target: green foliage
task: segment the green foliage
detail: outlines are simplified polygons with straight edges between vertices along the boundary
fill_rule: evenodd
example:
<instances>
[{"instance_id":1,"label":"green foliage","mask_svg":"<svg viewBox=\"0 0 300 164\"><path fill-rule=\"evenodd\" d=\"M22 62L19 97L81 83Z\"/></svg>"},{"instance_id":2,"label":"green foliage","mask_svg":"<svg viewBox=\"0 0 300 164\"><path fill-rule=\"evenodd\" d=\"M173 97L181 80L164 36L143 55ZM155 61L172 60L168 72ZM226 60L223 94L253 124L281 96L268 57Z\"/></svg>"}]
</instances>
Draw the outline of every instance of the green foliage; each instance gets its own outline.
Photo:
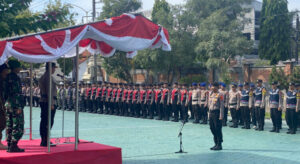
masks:
<instances>
[{"instance_id":1,"label":"green foliage","mask_svg":"<svg viewBox=\"0 0 300 164\"><path fill-rule=\"evenodd\" d=\"M59 0L55 1L56 6L49 5L47 9L43 12L32 13L28 8L32 0L12 0L8 1L1 1L0 12L0 37L4 37L22 34L23 33L28 33L28 32L44 30L45 31L51 29L61 22L68 20L69 10L69 6L62 5Z\"/></svg>"},{"instance_id":2,"label":"green foliage","mask_svg":"<svg viewBox=\"0 0 300 164\"><path fill-rule=\"evenodd\" d=\"M277 66L273 66L272 69L269 79L269 83L270 85L273 81L277 81L279 84L279 88L282 89L287 89L288 87L289 79L288 81L289 77L285 75L284 71L281 67L279 68L275 67Z\"/></svg>"},{"instance_id":3,"label":"green foliage","mask_svg":"<svg viewBox=\"0 0 300 164\"><path fill-rule=\"evenodd\" d=\"M207 82L207 80L206 76L202 75L195 75L193 76L187 76L180 79L179 78L179 83L192 84L194 82L198 83L203 82Z\"/></svg>"},{"instance_id":4,"label":"green foliage","mask_svg":"<svg viewBox=\"0 0 300 164\"><path fill-rule=\"evenodd\" d=\"M131 59L126 58L126 54L123 52L116 52L115 55L109 58L104 58L104 60L103 65L106 71L109 75L113 75L115 77L123 80L129 82L133 82L132 75L131 77L130 70L131 70L133 65Z\"/></svg>"},{"instance_id":5,"label":"green foliage","mask_svg":"<svg viewBox=\"0 0 300 164\"><path fill-rule=\"evenodd\" d=\"M290 81L296 83L300 84L300 67L295 67L293 71L293 72L290 77Z\"/></svg>"},{"instance_id":6,"label":"green foliage","mask_svg":"<svg viewBox=\"0 0 300 164\"><path fill-rule=\"evenodd\" d=\"M131 59L127 59L125 53L123 52L117 52L114 56L109 58L110 59L104 58L104 60L103 65L108 74L120 79L124 80L128 82L132 82L133 81L132 77L130 73L131 69L134 68L133 62L131 62ZM134 12L140 8L142 4L140 0L100 0L103 4L101 15L98 19L102 20L108 18L121 15L121 14L126 13Z\"/></svg>"},{"instance_id":7,"label":"green foliage","mask_svg":"<svg viewBox=\"0 0 300 164\"><path fill-rule=\"evenodd\" d=\"M134 12L140 8L142 4L140 0L100 0L101 3L103 3L102 11L101 11L99 19L101 20L104 19L112 17L122 15L120 14Z\"/></svg>"},{"instance_id":8,"label":"green foliage","mask_svg":"<svg viewBox=\"0 0 300 164\"><path fill-rule=\"evenodd\" d=\"M68 75L73 69L74 64L73 66L73 59L75 58L59 58L57 61L58 65L59 63L59 67L60 67L62 72L66 75ZM65 67L64 65L65 63Z\"/></svg>"},{"instance_id":9,"label":"green foliage","mask_svg":"<svg viewBox=\"0 0 300 164\"><path fill-rule=\"evenodd\" d=\"M242 14L247 11L242 8L241 5L243 3L247 3L250 1L246 0L242 1L238 0L229 1L213 0L213 2L204 2L200 0L203 6L195 6L200 5L200 1L190 0L186 3L195 14L195 10L200 8L207 12L202 12L198 13L201 21L198 23L199 29L197 33L198 38L197 43L195 50L197 54L197 61L205 62L208 69L218 72L221 76L220 78L225 81L229 81L229 75L227 66L230 60L239 55L249 54L252 50L253 42L248 40L243 36L242 31L244 24L248 20L237 19L237 16Z\"/></svg>"},{"instance_id":10,"label":"green foliage","mask_svg":"<svg viewBox=\"0 0 300 164\"><path fill-rule=\"evenodd\" d=\"M283 61L288 59L290 52L290 41L291 31L290 18L287 5L287 0L263 0L263 6L261 16L260 38L259 51L258 51L260 58L265 59L271 60L271 64L274 65L278 63L281 59Z\"/></svg>"}]
</instances>

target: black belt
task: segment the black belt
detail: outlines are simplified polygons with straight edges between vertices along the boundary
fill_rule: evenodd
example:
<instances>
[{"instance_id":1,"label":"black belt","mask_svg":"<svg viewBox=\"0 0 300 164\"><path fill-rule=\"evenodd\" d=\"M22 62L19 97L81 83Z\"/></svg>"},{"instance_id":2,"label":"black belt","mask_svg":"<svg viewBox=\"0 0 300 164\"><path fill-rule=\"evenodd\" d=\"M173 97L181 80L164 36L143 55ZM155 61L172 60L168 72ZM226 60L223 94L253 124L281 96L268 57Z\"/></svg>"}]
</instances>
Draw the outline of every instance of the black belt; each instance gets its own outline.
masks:
<instances>
[{"instance_id":1,"label":"black belt","mask_svg":"<svg viewBox=\"0 0 300 164\"><path fill-rule=\"evenodd\" d=\"M207 100L201 100L201 102L205 102Z\"/></svg>"},{"instance_id":2,"label":"black belt","mask_svg":"<svg viewBox=\"0 0 300 164\"><path fill-rule=\"evenodd\" d=\"M230 103L232 104L228 104L231 105L237 105L237 103Z\"/></svg>"}]
</instances>

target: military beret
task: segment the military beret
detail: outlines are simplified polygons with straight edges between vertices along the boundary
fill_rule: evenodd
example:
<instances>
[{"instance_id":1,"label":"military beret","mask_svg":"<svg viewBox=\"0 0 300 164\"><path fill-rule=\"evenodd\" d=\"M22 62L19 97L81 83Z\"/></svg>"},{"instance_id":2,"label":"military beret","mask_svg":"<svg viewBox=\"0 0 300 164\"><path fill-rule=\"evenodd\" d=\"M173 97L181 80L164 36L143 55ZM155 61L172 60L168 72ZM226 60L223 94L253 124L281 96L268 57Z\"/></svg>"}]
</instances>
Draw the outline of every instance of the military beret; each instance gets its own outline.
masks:
<instances>
[{"instance_id":1,"label":"military beret","mask_svg":"<svg viewBox=\"0 0 300 164\"><path fill-rule=\"evenodd\" d=\"M231 83L231 85L237 87L237 84L235 83Z\"/></svg>"},{"instance_id":2,"label":"military beret","mask_svg":"<svg viewBox=\"0 0 300 164\"><path fill-rule=\"evenodd\" d=\"M11 69L20 68L21 67L21 63L19 61L15 60L10 60L9 59L8 64L10 68Z\"/></svg>"},{"instance_id":3,"label":"military beret","mask_svg":"<svg viewBox=\"0 0 300 164\"><path fill-rule=\"evenodd\" d=\"M248 82L244 82L244 86L249 86L249 83Z\"/></svg>"},{"instance_id":4,"label":"military beret","mask_svg":"<svg viewBox=\"0 0 300 164\"><path fill-rule=\"evenodd\" d=\"M193 86L197 86L197 83L193 82L192 85Z\"/></svg>"},{"instance_id":5,"label":"military beret","mask_svg":"<svg viewBox=\"0 0 300 164\"><path fill-rule=\"evenodd\" d=\"M239 84L238 87L243 87L243 84Z\"/></svg>"},{"instance_id":6,"label":"military beret","mask_svg":"<svg viewBox=\"0 0 300 164\"><path fill-rule=\"evenodd\" d=\"M273 85L277 85L279 83L277 81L273 81L272 84Z\"/></svg>"},{"instance_id":7,"label":"military beret","mask_svg":"<svg viewBox=\"0 0 300 164\"><path fill-rule=\"evenodd\" d=\"M250 87L254 88L252 87L254 87L256 86L252 83L251 82Z\"/></svg>"},{"instance_id":8,"label":"military beret","mask_svg":"<svg viewBox=\"0 0 300 164\"><path fill-rule=\"evenodd\" d=\"M263 82L260 78L259 80L258 78L257 83L262 83Z\"/></svg>"}]
</instances>

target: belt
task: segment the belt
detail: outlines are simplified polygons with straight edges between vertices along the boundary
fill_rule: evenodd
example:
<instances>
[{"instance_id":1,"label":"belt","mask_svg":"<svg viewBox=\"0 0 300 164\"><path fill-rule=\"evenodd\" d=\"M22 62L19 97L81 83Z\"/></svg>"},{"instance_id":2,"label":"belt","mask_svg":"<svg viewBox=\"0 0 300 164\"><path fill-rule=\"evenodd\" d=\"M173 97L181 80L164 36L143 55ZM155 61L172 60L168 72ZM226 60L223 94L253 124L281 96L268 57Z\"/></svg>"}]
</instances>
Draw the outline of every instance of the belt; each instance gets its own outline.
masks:
<instances>
[{"instance_id":1,"label":"belt","mask_svg":"<svg viewBox=\"0 0 300 164\"><path fill-rule=\"evenodd\" d=\"M205 102L207 100L201 100L201 102Z\"/></svg>"},{"instance_id":2,"label":"belt","mask_svg":"<svg viewBox=\"0 0 300 164\"><path fill-rule=\"evenodd\" d=\"M228 105L237 105L237 103L231 103Z\"/></svg>"}]
</instances>

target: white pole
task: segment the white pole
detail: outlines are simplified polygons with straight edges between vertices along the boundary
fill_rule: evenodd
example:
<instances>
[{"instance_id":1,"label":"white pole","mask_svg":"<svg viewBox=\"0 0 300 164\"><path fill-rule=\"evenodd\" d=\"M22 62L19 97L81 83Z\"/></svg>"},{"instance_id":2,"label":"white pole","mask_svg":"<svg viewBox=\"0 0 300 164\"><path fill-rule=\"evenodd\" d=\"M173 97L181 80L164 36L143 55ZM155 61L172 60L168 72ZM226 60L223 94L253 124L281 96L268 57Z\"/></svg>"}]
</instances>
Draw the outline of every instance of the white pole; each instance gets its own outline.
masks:
<instances>
[{"instance_id":1,"label":"white pole","mask_svg":"<svg viewBox=\"0 0 300 164\"><path fill-rule=\"evenodd\" d=\"M30 67L30 140L32 140L32 113L33 99L33 95L32 91L33 85L33 77L32 73L33 69L33 65L31 62Z\"/></svg>"},{"instance_id":2,"label":"white pole","mask_svg":"<svg viewBox=\"0 0 300 164\"><path fill-rule=\"evenodd\" d=\"M48 102L48 126L47 143L48 151L50 154L51 149L50 151L50 141L51 133L50 135L51 129L51 115L52 99L52 65L49 61L47 64L48 64L49 85Z\"/></svg>"},{"instance_id":3,"label":"white pole","mask_svg":"<svg viewBox=\"0 0 300 164\"><path fill-rule=\"evenodd\" d=\"M76 108L75 117L75 150L79 149L78 148L79 132L79 91L78 93L79 89L79 70L78 72L79 68L79 47L77 43L76 50L76 106L75 110Z\"/></svg>"}]
</instances>

